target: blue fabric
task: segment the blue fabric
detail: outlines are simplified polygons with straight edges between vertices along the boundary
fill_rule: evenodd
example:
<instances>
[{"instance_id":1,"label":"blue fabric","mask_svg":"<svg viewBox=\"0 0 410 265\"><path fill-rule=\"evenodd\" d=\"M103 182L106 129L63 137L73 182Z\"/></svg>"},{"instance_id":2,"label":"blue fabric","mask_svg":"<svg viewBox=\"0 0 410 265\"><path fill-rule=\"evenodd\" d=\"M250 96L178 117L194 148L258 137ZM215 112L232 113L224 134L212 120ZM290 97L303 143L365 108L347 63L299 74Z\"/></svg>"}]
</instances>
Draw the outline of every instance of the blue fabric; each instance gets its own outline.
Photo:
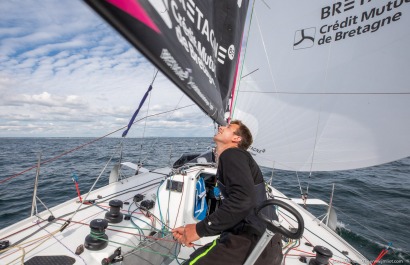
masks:
<instances>
[{"instance_id":1,"label":"blue fabric","mask_svg":"<svg viewBox=\"0 0 410 265\"><path fill-rule=\"evenodd\" d=\"M213 188L213 193L215 197L216 198L220 198L220 190L217 186Z\"/></svg>"},{"instance_id":2,"label":"blue fabric","mask_svg":"<svg viewBox=\"0 0 410 265\"><path fill-rule=\"evenodd\" d=\"M206 216L207 210L208 208L206 200L206 194L205 183L203 179L204 178L199 178L199 179L196 184L196 191L195 202L194 213L194 217L199 220L203 220Z\"/></svg>"},{"instance_id":3,"label":"blue fabric","mask_svg":"<svg viewBox=\"0 0 410 265\"><path fill-rule=\"evenodd\" d=\"M141 108L145 101L149 93L152 89L152 85L150 85L148 89L144 95L140 103L138 108L133 115L128 125L127 129L123 132L122 137L125 137L127 134L129 130L133 124L134 121Z\"/></svg>"}]
</instances>

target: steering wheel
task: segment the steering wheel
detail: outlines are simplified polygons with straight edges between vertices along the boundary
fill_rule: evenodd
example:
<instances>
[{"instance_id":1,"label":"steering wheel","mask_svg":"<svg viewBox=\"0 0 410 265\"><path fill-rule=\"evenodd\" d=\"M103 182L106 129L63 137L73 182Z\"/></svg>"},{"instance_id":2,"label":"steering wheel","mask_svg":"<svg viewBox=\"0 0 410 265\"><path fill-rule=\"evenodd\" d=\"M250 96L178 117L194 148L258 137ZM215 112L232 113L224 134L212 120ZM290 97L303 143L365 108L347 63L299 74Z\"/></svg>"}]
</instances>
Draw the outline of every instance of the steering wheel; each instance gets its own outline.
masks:
<instances>
[{"instance_id":1,"label":"steering wheel","mask_svg":"<svg viewBox=\"0 0 410 265\"><path fill-rule=\"evenodd\" d=\"M262 220L266 223L268 230L274 233L279 233L291 239L298 239L302 237L304 230L304 222L303 218L300 213L288 204L282 201L273 199L270 199L265 201L255 209L256 215ZM295 216L298 224L298 228L296 232L292 232L286 229L276 220L272 220L262 213L262 209L269 206L278 206L286 210Z\"/></svg>"}]
</instances>

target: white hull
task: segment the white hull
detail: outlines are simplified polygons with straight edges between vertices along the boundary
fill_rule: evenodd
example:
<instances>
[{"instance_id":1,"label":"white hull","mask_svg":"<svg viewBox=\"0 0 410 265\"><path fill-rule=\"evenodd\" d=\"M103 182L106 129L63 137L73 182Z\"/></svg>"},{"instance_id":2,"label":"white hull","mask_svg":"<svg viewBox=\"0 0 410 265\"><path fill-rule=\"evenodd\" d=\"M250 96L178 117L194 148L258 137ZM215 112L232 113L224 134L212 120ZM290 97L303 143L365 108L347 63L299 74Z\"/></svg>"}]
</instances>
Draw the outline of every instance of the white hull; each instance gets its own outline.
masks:
<instances>
[{"instance_id":1,"label":"white hull","mask_svg":"<svg viewBox=\"0 0 410 265\"><path fill-rule=\"evenodd\" d=\"M183 183L182 192L166 190L166 176L171 170L166 168L140 174L121 181L112 183L90 193L87 200L96 200L96 205L82 205L80 210L76 213L68 226L63 232L58 232L65 222L80 205L76 198L49 209L57 219L51 222L46 221L51 212L45 211L34 217L30 217L0 231L2 240L9 240L11 245L18 245L0 253L0 264L21 264L23 259L25 263L36 256L67 256L73 258L76 264L101 264L102 260L112 255L117 248L121 246L121 253L124 258L123 264L159 264L163 261L167 264L177 264L187 258L193 249L182 247L178 253L179 261L175 260L175 244L172 240L171 233L158 241L171 248L173 253L168 253L164 246L153 250L162 250L163 254L151 253L152 249L141 247L140 243L150 244L156 240L146 237L154 230L151 225L157 229L161 229L161 219L167 226L167 231L163 231L164 235L172 228L199 221L194 218L195 185L198 177L205 175L210 176L215 175L216 168L209 166L195 166L186 170L186 175L176 174L171 177L173 181ZM305 231L301 240L295 243L297 247L289 250L292 244L282 250L285 254L285 264L304 264L299 261L300 256L315 256L312 252L313 247L305 244L309 241L313 246L320 245L329 248L333 253L332 264L350 264L349 258L359 264L369 264L368 260L324 224L319 222L315 217L291 200L283 199L289 204L299 211L305 221ZM135 194L143 194L147 200L155 200L155 207L149 211L153 212L150 219L137 210L133 214L135 224L139 226L141 230L136 229L130 221L124 220L116 224L109 224L106 234L109 241L108 246L101 250L93 251L86 249L79 255L75 254L76 249L85 242L85 238L90 232L89 223L95 219L103 219L108 208L108 201L115 199L131 203L124 206L122 210L124 214L135 211L137 207L132 203ZM279 217L282 224L287 230L296 223L279 210ZM204 245L216 237L204 238L194 243ZM151 259L145 263L134 256L135 250L139 256L142 252L145 259ZM272 195L282 197L286 196L273 188ZM346 257L339 251L346 251ZM144 236L140 236L140 231L144 231ZM161 236L161 232L157 232L156 236ZM160 263L148 263L155 261Z\"/></svg>"}]
</instances>

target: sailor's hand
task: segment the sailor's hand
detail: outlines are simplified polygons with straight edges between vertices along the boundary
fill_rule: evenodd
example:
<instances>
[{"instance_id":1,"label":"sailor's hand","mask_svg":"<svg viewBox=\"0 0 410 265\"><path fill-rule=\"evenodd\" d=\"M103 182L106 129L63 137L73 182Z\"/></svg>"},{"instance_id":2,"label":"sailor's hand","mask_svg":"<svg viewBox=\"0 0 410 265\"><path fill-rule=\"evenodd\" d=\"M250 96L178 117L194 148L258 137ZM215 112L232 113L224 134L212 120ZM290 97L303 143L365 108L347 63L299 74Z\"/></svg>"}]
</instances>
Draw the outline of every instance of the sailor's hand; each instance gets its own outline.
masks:
<instances>
[{"instance_id":1,"label":"sailor's hand","mask_svg":"<svg viewBox=\"0 0 410 265\"><path fill-rule=\"evenodd\" d=\"M172 230L173 237L180 243L183 244L182 240L183 238L185 228L183 227L179 227Z\"/></svg>"},{"instance_id":2,"label":"sailor's hand","mask_svg":"<svg viewBox=\"0 0 410 265\"><path fill-rule=\"evenodd\" d=\"M172 230L173 236L178 242L187 246L188 247L192 247L195 245L192 243L200 238L196 231L196 224L189 224L184 227L179 227Z\"/></svg>"},{"instance_id":3,"label":"sailor's hand","mask_svg":"<svg viewBox=\"0 0 410 265\"><path fill-rule=\"evenodd\" d=\"M183 235L183 239L184 243L187 247L192 247L195 245L191 242L197 241L196 240L200 239L200 238L196 231L196 224L189 224L185 226L185 230Z\"/></svg>"}]
</instances>

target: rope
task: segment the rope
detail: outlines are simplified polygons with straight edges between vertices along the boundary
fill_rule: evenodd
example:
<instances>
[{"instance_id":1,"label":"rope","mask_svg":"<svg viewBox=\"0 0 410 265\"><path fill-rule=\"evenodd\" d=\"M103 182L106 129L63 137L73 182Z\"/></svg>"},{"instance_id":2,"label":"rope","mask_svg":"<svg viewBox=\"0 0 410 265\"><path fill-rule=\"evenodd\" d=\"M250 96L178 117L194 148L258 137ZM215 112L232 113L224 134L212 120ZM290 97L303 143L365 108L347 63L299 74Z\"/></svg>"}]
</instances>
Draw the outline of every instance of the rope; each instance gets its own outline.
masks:
<instances>
[{"instance_id":1,"label":"rope","mask_svg":"<svg viewBox=\"0 0 410 265\"><path fill-rule=\"evenodd\" d=\"M155 242L152 242L152 244L141 247L133 246L106 239L101 237L105 233L95 232L90 232L90 235L94 238L116 244L129 247L135 250L140 250L164 256L173 258L177 258L176 256L163 254L159 252L148 250L144 248L151 246L149 245L155 244L157 240L158 241L169 242L175 243L177 241L166 238L171 234L168 234L162 238L158 238L153 236L147 236L142 233L143 234L138 234L119 230L108 228L107 229L107 230L138 236L148 239L154 240ZM88 226L88 224L81 222L75 221L71 221L74 223ZM134 229L139 229L143 230L141 228L133 227L125 227L123 228ZM110 227L124 227L122 226L116 226L110 225ZM59 220L66 221L68 220L60 219ZM143 229L146 230L152 230L150 229Z\"/></svg>"},{"instance_id":2,"label":"rope","mask_svg":"<svg viewBox=\"0 0 410 265\"><path fill-rule=\"evenodd\" d=\"M173 242L177 242L174 240L162 238L158 238L156 237L143 234L144 233L140 234L124 231L118 230L116 229L108 228L105 230L126 234L143 237L147 239L153 239L157 241ZM79 221L71 221L72 223L86 226L90 226L88 225L90 224ZM134 227L124 227L122 228L133 229L137 229L138 231L138 228ZM69 220L68 219L58 218L58 220L65 221L65 222ZM139 228L142 230L151 230L149 229L145 229ZM115 226L109 225L109 227L113 227ZM120 225L119 227L121 227Z\"/></svg>"},{"instance_id":3,"label":"rope","mask_svg":"<svg viewBox=\"0 0 410 265\"><path fill-rule=\"evenodd\" d=\"M29 253L31 252L40 246L44 243L54 235L60 231L61 230L56 230L48 235L40 237L34 240L28 241L24 243L12 246L0 251L0 253L6 252L7 251L13 248L17 248L22 249L23 247L23 255L20 256L8 263L6 264L11 264L17 260L21 258L24 264L24 256ZM24 248L25 247L21 246L34 241L40 241L43 240L43 241L36 245L31 249L29 251L25 252Z\"/></svg>"},{"instance_id":4,"label":"rope","mask_svg":"<svg viewBox=\"0 0 410 265\"><path fill-rule=\"evenodd\" d=\"M372 264L373 265L377 264L383 257L383 256L387 254L390 247L391 247L392 243L390 242L388 246L380 252L380 253L377 257Z\"/></svg>"},{"instance_id":5,"label":"rope","mask_svg":"<svg viewBox=\"0 0 410 265\"><path fill-rule=\"evenodd\" d=\"M354 221L356 223L364 228L377 237L383 241L383 242L387 243L390 241L382 237L376 233L372 231L372 230L365 226L361 223L348 215L341 210L340 208L333 206L337 211L339 211L350 219Z\"/></svg>"},{"instance_id":6,"label":"rope","mask_svg":"<svg viewBox=\"0 0 410 265\"><path fill-rule=\"evenodd\" d=\"M151 182L156 181L164 178L160 177L159 178L153 179L143 183L137 186L126 189L116 192L109 194L101 198L102 201L103 198L105 202L106 201L117 196L118 196L132 192L136 192L148 187L157 185L160 182L155 182L143 187L136 189L134 188L147 184ZM96 199L99 200L101 200L100 199ZM156 173L155 171L154 173Z\"/></svg>"},{"instance_id":7,"label":"rope","mask_svg":"<svg viewBox=\"0 0 410 265\"><path fill-rule=\"evenodd\" d=\"M105 171L105 170L110 162L112 160L118 149L118 147L116 151L114 151L114 152L103 168L101 172L94 182L88 193L86 195L84 199L84 201L86 201L91 192L94 188L102 175ZM68 222L72 220L72 219L78 211L82 206L83 205L81 202L80 204L70 218ZM121 142L122 142L124 138L122 138ZM120 144L119 147L121 146Z\"/></svg>"},{"instance_id":8,"label":"rope","mask_svg":"<svg viewBox=\"0 0 410 265\"><path fill-rule=\"evenodd\" d=\"M325 243L337 250L340 254L341 253L344 257L339 256L334 254L334 256L342 259L345 257L349 260L352 260L349 257L340 250L330 243L316 234L312 231L305 227L305 230L309 232L313 235L320 239L321 240ZM285 218L282 216L284 215L286 216L293 220L293 221L297 221L295 219L283 212L279 211L280 213L278 214L282 213L283 215L282 215L281 215L284 220L290 224L290 222ZM304 235L303 238L311 244L313 245Z\"/></svg>"},{"instance_id":9,"label":"rope","mask_svg":"<svg viewBox=\"0 0 410 265\"><path fill-rule=\"evenodd\" d=\"M61 242L61 240L60 240L54 235L51 236L65 248L74 255L76 255L70 248ZM81 255L77 255L83 262L85 264L87 264ZM44 228L45 231L50 234L50 232L46 229Z\"/></svg>"},{"instance_id":10,"label":"rope","mask_svg":"<svg viewBox=\"0 0 410 265\"><path fill-rule=\"evenodd\" d=\"M49 209L42 201L37 195L36 197L45 208L53 217L54 215L51 211L50 209L49 211Z\"/></svg>"},{"instance_id":11,"label":"rope","mask_svg":"<svg viewBox=\"0 0 410 265\"><path fill-rule=\"evenodd\" d=\"M178 219L179 214L182 202L182 200L184 193L184 189L185 185L184 181L185 179L183 176L182 180L183 184L182 182L182 192L180 198L180 200L178 208L177 214L175 219L174 228L176 227L176 223Z\"/></svg>"},{"instance_id":12,"label":"rope","mask_svg":"<svg viewBox=\"0 0 410 265\"><path fill-rule=\"evenodd\" d=\"M93 238L111 243L114 243L119 245L124 246L131 248L135 250L148 252L151 253L160 255L166 257L175 258L175 256L174 255L170 255L164 254L159 252L146 249L148 247L155 243L156 242L152 242L152 244L146 246L140 247L138 249L138 247L126 244L111 240L108 240L104 238L100 237L92 236ZM172 241L175 242L177 241Z\"/></svg>"},{"instance_id":13,"label":"rope","mask_svg":"<svg viewBox=\"0 0 410 265\"><path fill-rule=\"evenodd\" d=\"M161 231L162 235L163 234L164 226L163 218L161 209L159 199L159 190L161 186L166 182L164 181L158 186L156 194L157 195L156 197L158 208L160 215Z\"/></svg>"},{"instance_id":14,"label":"rope","mask_svg":"<svg viewBox=\"0 0 410 265\"><path fill-rule=\"evenodd\" d=\"M74 172L72 178L72 179L75 184L76 189L77 193L80 203L82 203L82 199L78 183L78 177Z\"/></svg>"},{"instance_id":15,"label":"rope","mask_svg":"<svg viewBox=\"0 0 410 265\"><path fill-rule=\"evenodd\" d=\"M145 93L142 99L141 100L139 105L137 109L134 113L131 119L128 124L127 128L122 134L123 139L127 134L131 127L134 123L134 121L144 103L146 99L150 93L153 87L152 86L153 83L156 77L156 73L148 89ZM158 69L157 72L158 74Z\"/></svg>"},{"instance_id":16,"label":"rope","mask_svg":"<svg viewBox=\"0 0 410 265\"><path fill-rule=\"evenodd\" d=\"M286 259L286 257L291 250L299 246L300 244L300 240L295 240L295 241L284 254L284 256L283 260L282 265L285 265Z\"/></svg>"},{"instance_id":17,"label":"rope","mask_svg":"<svg viewBox=\"0 0 410 265\"><path fill-rule=\"evenodd\" d=\"M143 128L142 141L140 145L140 157L139 155L140 159L142 155L143 144L142 144L144 141L146 127L147 121L149 119L145 119ZM149 108L150 108L151 92L149 95L147 111L146 112L146 116L148 116ZM150 85L151 88L157 76L158 72L158 70L156 70L156 72L153 77L153 79Z\"/></svg>"},{"instance_id":18,"label":"rope","mask_svg":"<svg viewBox=\"0 0 410 265\"><path fill-rule=\"evenodd\" d=\"M300 190L301 194L302 196L303 194L303 193L300 181L298 174L298 173L299 172L295 171L297 178Z\"/></svg>"},{"instance_id":19,"label":"rope","mask_svg":"<svg viewBox=\"0 0 410 265\"><path fill-rule=\"evenodd\" d=\"M17 234L33 227L34 226L35 226L40 223L45 222L43 221L36 223L22 229L18 230L18 231L13 233L1 238L0 239L1 240L8 238ZM1 250L0 252L1 254Z\"/></svg>"}]
</instances>

